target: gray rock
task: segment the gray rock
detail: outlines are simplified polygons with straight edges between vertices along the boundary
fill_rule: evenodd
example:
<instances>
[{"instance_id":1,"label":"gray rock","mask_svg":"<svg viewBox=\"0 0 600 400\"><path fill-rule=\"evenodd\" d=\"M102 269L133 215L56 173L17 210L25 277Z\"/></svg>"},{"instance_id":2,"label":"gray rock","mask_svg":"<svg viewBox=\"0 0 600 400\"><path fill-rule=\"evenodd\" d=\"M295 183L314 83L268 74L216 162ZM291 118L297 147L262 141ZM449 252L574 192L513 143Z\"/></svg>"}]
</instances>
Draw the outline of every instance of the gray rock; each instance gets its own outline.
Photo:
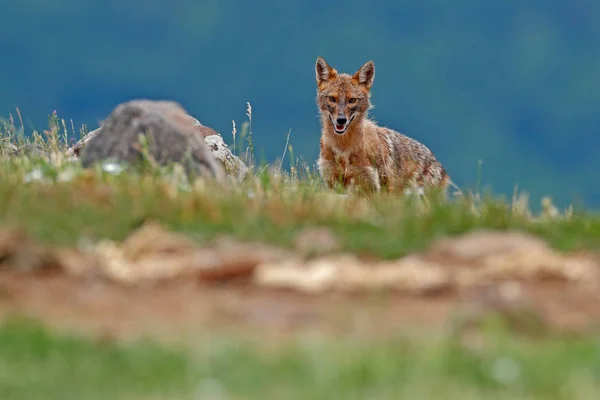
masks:
<instances>
[{"instance_id":1,"label":"gray rock","mask_svg":"<svg viewBox=\"0 0 600 400\"><path fill-rule=\"evenodd\" d=\"M159 101L142 99L125 102L116 107L99 129L89 134L71 149L74 154L79 153L83 167L89 167L95 163L107 160L135 163L142 160L142 144L139 136L145 134L148 140L148 152L156 163L163 166L173 162L181 164L189 175L221 180L224 176L224 171L222 166L213 155L204 140L203 132L191 123L189 115L178 103L171 101Z\"/></svg>"},{"instance_id":2,"label":"gray rock","mask_svg":"<svg viewBox=\"0 0 600 400\"><path fill-rule=\"evenodd\" d=\"M0 156L3 158L8 158L16 156L19 154L19 150L17 146L15 144L8 142L1 142L0 145Z\"/></svg>"},{"instance_id":3,"label":"gray rock","mask_svg":"<svg viewBox=\"0 0 600 400\"><path fill-rule=\"evenodd\" d=\"M8 142L0 146L0 155L4 158L25 157L37 159L43 159L47 161L52 161L52 151L43 147L43 146L38 143L24 143L16 144Z\"/></svg>"},{"instance_id":4,"label":"gray rock","mask_svg":"<svg viewBox=\"0 0 600 400\"><path fill-rule=\"evenodd\" d=\"M189 116L195 126L203 136L213 155L217 159L220 161L225 169L226 173L235 179L239 182L243 181L249 172L248 168L241 159L233 154L221 136L216 131L209 127L204 125L194 117Z\"/></svg>"},{"instance_id":5,"label":"gray rock","mask_svg":"<svg viewBox=\"0 0 600 400\"><path fill-rule=\"evenodd\" d=\"M205 140L214 157L221 162L227 174L237 180L237 182L242 182L248 174L249 170L248 168L241 159L233 154L221 136L217 134L205 136Z\"/></svg>"}]
</instances>

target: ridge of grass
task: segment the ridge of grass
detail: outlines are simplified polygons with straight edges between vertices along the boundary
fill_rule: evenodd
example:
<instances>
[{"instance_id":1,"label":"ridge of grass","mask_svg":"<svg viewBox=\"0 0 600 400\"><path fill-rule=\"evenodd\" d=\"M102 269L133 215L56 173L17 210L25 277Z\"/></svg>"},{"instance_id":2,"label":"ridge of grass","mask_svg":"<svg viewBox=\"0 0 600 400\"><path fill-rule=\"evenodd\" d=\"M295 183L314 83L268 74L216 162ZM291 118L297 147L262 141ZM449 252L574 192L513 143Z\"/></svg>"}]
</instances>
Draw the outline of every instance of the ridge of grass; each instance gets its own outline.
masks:
<instances>
[{"instance_id":1,"label":"ridge of grass","mask_svg":"<svg viewBox=\"0 0 600 400\"><path fill-rule=\"evenodd\" d=\"M600 216L584 210L565 209L562 213L553 206L550 199L544 199L542 210L537 216L532 214L524 194L516 194L511 200L478 191L445 203L432 197L427 205L410 198L381 194L366 197L357 195L342 197L326 187L312 168L297 159L290 159L290 172L267 166L255 167L243 184L218 186L211 182L197 181L191 185L176 164L162 168L145 162L140 167L125 169L118 165L109 163L92 169L83 169L78 162L66 159L67 137L76 133L68 131L66 122L53 113L49 118L49 128L41 135L35 132L27 138L16 128L12 117L0 128L1 153L6 155L0 159L0 225L20 226L42 241L62 245L75 245L81 238L121 240L146 220L157 220L171 229L187 233L199 240L209 240L220 234L230 234L239 238L288 246L295 235L305 227L326 226L340 238L343 250L374 255L383 258L392 258L423 249L432 241L442 236L461 234L476 229L518 229L538 235L560 250L597 250L600 244ZM5 156L15 149L23 149L20 155ZM241 140L245 137L248 124L243 124ZM289 144L289 155L294 156Z\"/></svg>"}]
</instances>

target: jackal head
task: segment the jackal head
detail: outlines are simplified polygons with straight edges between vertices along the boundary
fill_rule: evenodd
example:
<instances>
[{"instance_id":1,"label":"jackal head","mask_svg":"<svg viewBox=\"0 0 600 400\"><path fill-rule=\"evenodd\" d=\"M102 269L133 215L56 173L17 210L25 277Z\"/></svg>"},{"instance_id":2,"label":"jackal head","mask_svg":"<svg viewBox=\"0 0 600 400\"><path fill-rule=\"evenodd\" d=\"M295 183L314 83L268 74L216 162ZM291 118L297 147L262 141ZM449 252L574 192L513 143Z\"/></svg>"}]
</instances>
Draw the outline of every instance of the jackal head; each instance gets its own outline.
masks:
<instances>
[{"instance_id":1,"label":"jackal head","mask_svg":"<svg viewBox=\"0 0 600 400\"><path fill-rule=\"evenodd\" d=\"M370 106L370 89L374 81L375 69L373 61L368 62L352 75L341 73L329 66L323 58L318 57L315 65L317 86L317 103L323 119L323 123L331 123L335 133L341 135L345 133L352 122L357 121L365 117Z\"/></svg>"}]
</instances>

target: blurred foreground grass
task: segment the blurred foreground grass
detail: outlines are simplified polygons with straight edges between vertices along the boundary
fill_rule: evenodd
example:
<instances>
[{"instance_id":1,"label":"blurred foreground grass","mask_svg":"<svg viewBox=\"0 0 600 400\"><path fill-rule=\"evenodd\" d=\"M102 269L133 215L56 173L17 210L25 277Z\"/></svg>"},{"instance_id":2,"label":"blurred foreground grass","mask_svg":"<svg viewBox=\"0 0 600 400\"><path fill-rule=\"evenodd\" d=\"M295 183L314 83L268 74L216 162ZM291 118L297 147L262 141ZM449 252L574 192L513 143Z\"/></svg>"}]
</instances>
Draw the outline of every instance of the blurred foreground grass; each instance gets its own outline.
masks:
<instances>
[{"instance_id":1,"label":"blurred foreground grass","mask_svg":"<svg viewBox=\"0 0 600 400\"><path fill-rule=\"evenodd\" d=\"M501 331L489 330L484 338L485 346L477 350L469 349L452 338L430 341L401 338L381 343L350 342L343 340L288 343L276 351L263 349L250 343L221 338L195 344L192 349L163 348L152 342L119 345L51 334L35 324L16 320L0 327L0 398L5 400L124 399L397 399L545 399L595 399L600 388L600 342L598 338L580 339L553 338L535 342L505 336Z\"/></svg>"}]
</instances>

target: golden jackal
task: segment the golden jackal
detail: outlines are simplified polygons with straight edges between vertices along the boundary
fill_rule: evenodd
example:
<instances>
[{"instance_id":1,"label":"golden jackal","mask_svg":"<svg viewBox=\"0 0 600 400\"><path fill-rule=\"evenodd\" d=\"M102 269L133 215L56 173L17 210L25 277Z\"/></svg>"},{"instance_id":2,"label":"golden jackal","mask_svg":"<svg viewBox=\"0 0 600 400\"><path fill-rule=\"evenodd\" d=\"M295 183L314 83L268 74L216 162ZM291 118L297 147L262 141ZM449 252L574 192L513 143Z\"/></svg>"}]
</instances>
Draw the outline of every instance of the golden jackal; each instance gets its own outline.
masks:
<instances>
[{"instance_id":1,"label":"golden jackal","mask_svg":"<svg viewBox=\"0 0 600 400\"><path fill-rule=\"evenodd\" d=\"M383 187L390 191L417 191L421 193L428 188L440 189L445 194L450 181L448 174L429 149L417 141L391 129L379 126L367 117L370 106L370 90L374 80L375 68L373 61L366 62L353 76L339 72L328 65L323 58L318 57L316 63L317 103L320 111L322 127L318 170L331 189L337 180L346 188L359 187L368 191L378 191Z\"/></svg>"}]
</instances>

